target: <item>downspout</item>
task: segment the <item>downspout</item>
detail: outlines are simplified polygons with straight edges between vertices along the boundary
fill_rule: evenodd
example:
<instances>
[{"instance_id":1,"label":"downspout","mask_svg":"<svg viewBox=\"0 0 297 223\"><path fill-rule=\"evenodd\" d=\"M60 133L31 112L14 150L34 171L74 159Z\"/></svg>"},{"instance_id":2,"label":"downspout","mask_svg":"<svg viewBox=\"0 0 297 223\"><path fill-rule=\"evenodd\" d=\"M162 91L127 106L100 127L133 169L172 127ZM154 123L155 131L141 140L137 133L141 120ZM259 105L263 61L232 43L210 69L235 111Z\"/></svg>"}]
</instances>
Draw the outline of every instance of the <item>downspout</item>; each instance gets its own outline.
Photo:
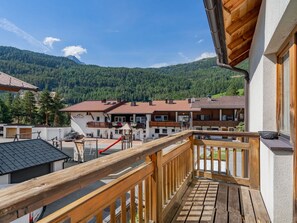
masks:
<instances>
[{"instance_id":1,"label":"downspout","mask_svg":"<svg viewBox=\"0 0 297 223\"><path fill-rule=\"evenodd\" d=\"M235 72L243 73L245 80L245 85L244 89L245 97L245 108L244 112L245 116L244 115L245 123L245 131L248 131L249 128L248 123L249 100L249 74L246 70L235 67L228 65L227 52L225 41L225 34L222 27L224 27L222 7L222 3L221 0L204 0L204 4L212 37L214 43L215 49L217 56L217 65L220 67L231 70Z\"/></svg>"},{"instance_id":2,"label":"downspout","mask_svg":"<svg viewBox=\"0 0 297 223\"><path fill-rule=\"evenodd\" d=\"M244 90L245 101L244 118L245 130L246 132L249 131L249 124L248 120L249 114L249 74L246 70L235 67L233 67L227 64L221 63L217 58L217 64L218 66L223 68L228 69L235 72L242 73L244 76L245 81Z\"/></svg>"}]
</instances>

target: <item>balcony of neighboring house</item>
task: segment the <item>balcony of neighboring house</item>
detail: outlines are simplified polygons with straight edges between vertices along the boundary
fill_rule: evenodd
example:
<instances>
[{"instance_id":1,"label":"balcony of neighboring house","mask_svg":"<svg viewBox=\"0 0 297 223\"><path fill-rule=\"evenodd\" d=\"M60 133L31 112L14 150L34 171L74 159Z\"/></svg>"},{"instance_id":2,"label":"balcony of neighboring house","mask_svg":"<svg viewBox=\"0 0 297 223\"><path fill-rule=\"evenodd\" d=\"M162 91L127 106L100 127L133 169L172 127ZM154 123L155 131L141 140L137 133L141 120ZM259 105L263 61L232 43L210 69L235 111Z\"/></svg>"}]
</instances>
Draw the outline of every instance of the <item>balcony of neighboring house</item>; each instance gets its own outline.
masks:
<instances>
[{"instance_id":1,"label":"balcony of neighboring house","mask_svg":"<svg viewBox=\"0 0 297 223\"><path fill-rule=\"evenodd\" d=\"M92 122L88 122L87 125L88 128L111 128L111 123L107 122L102 122L90 121Z\"/></svg>"},{"instance_id":2,"label":"balcony of neighboring house","mask_svg":"<svg viewBox=\"0 0 297 223\"><path fill-rule=\"evenodd\" d=\"M47 205L111 174L126 170L122 176L78 199L42 219L38 222L195 222L270 222L260 191L260 142L258 133L227 132L187 130L129 149L125 150L44 176L0 191L0 222L9 222L42 206ZM229 141L221 137L241 137L245 141Z\"/></svg>"},{"instance_id":3,"label":"balcony of neighboring house","mask_svg":"<svg viewBox=\"0 0 297 223\"><path fill-rule=\"evenodd\" d=\"M167 127L182 128L186 127L188 128L190 124L190 116L188 115L183 114L181 115L176 112L170 112L166 113L154 114L152 117L152 121L149 122L149 126L152 127Z\"/></svg>"}]
</instances>

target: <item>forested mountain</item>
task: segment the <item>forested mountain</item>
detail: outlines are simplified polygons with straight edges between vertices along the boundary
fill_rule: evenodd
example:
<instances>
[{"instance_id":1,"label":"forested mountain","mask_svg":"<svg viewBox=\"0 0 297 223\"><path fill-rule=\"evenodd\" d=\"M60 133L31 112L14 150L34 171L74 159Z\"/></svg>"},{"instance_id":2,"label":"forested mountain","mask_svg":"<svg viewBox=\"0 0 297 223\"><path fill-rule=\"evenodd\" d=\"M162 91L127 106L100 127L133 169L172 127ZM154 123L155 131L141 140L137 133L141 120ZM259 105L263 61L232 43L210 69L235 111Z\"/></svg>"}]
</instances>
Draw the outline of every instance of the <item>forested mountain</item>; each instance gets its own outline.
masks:
<instances>
[{"instance_id":1,"label":"forested mountain","mask_svg":"<svg viewBox=\"0 0 297 223\"><path fill-rule=\"evenodd\" d=\"M134 100L141 101L151 99L163 99L167 98L178 99L182 99L190 97L198 97L225 92L231 87L236 89L243 88L243 78L236 73L217 67L215 58L205 59L190 63L171 66L160 68L124 68L102 67L94 65L84 65L78 64L68 58L52 56L18 49L11 47L0 47L0 70L37 86L42 90L46 88L51 91L57 91L63 96L67 103L76 103L83 100L96 99L96 100L121 98L127 100ZM247 68L247 62L244 62L240 67Z\"/></svg>"}]
</instances>

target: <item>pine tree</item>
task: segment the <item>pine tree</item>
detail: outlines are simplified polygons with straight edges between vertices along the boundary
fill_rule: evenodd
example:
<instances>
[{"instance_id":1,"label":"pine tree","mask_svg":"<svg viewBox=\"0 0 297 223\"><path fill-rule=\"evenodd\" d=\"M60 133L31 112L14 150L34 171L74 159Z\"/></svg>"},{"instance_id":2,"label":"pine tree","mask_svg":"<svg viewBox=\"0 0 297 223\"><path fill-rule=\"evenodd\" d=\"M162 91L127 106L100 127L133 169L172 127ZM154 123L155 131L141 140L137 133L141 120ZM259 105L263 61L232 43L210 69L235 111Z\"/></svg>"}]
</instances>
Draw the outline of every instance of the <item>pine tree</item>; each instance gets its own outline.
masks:
<instances>
[{"instance_id":1,"label":"pine tree","mask_svg":"<svg viewBox=\"0 0 297 223\"><path fill-rule=\"evenodd\" d=\"M52 109L53 100L52 99L48 90L45 90L41 93L39 102L40 106L39 113L43 120L45 125L49 126L49 119Z\"/></svg>"},{"instance_id":2,"label":"pine tree","mask_svg":"<svg viewBox=\"0 0 297 223\"><path fill-rule=\"evenodd\" d=\"M62 124L63 115L59 110L63 108L64 106L63 100L58 92L57 92L52 100L52 106L53 122L53 126L58 126Z\"/></svg>"},{"instance_id":3,"label":"pine tree","mask_svg":"<svg viewBox=\"0 0 297 223\"><path fill-rule=\"evenodd\" d=\"M5 103L0 99L0 123L10 123L11 121L11 117L9 111L9 109Z\"/></svg>"},{"instance_id":4,"label":"pine tree","mask_svg":"<svg viewBox=\"0 0 297 223\"><path fill-rule=\"evenodd\" d=\"M20 118L23 117L24 113L23 110L22 101L19 95L20 94L16 94L16 95L12 103L11 107L11 111L13 118L17 119L17 123L19 124L20 122Z\"/></svg>"},{"instance_id":5,"label":"pine tree","mask_svg":"<svg viewBox=\"0 0 297 223\"><path fill-rule=\"evenodd\" d=\"M31 91L27 91L24 96L23 100L22 100L24 111L25 117L24 115L25 123L28 124L33 124L35 123L36 111L36 101L34 95Z\"/></svg>"}]
</instances>

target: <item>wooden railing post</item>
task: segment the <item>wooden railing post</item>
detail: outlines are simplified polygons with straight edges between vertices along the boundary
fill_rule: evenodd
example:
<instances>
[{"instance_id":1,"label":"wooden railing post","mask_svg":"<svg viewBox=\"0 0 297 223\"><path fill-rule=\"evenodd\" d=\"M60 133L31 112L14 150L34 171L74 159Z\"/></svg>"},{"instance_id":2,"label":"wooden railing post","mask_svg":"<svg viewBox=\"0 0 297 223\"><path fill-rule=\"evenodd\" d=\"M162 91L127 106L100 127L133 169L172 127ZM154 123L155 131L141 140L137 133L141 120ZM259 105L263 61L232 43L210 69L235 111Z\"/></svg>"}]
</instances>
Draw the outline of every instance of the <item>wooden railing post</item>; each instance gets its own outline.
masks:
<instances>
[{"instance_id":1,"label":"wooden railing post","mask_svg":"<svg viewBox=\"0 0 297 223\"><path fill-rule=\"evenodd\" d=\"M151 186L152 190L152 219L155 223L159 222L163 222L162 209L162 200L163 196L162 191L163 180L162 171L162 150L161 150L151 156L151 159L154 165L154 173L152 176L152 182Z\"/></svg>"},{"instance_id":2,"label":"wooden railing post","mask_svg":"<svg viewBox=\"0 0 297 223\"><path fill-rule=\"evenodd\" d=\"M257 137L252 137L250 138L249 139L250 148L249 151L249 170L250 186L252 189L256 189L259 190L260 188L260 145L259 138Z\"/></svg>"},{"instance_id":3,"label":"wooden railing post","mask_svg":"<svg viewBox=\"0 0 297 223\"><path fill-rule=\"evenodd\" d=\"M191 141L191 145L190 160L190 169L192 176L193 179L194 175L194 169L195 165L194 154L194 135L193 135L189 137L190 143Z\"/></svg>"}]
</instances>

